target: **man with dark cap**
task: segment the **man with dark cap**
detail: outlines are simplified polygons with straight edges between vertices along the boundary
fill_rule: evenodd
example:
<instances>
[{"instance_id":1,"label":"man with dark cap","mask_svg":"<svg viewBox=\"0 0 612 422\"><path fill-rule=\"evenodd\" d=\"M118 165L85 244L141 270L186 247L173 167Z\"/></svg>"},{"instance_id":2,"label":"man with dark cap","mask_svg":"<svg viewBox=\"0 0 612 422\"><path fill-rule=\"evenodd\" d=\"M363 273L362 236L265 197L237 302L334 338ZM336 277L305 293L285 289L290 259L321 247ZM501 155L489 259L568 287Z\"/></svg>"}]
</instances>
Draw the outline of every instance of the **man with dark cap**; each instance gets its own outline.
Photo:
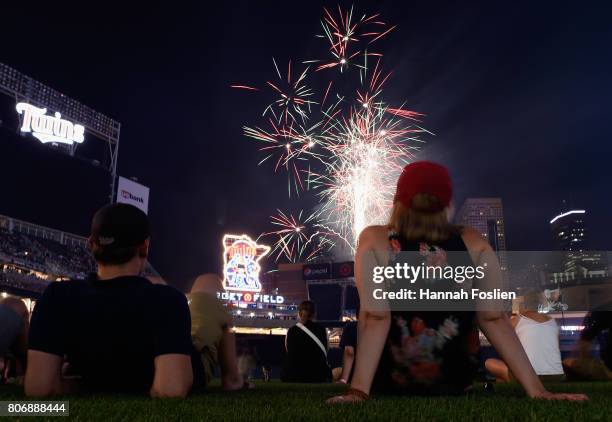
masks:
<instances>
[{"instance_id":1,"label":"man with dark cap","mask_svg":"<svg viewBox=\"0 0 612 422\"><path fill-rule=\"evenodd\" d=\"M100 209L93 218L89 246L98 266L97 273L88 279L51 283L37 303L31 320L28 350L28 365L25 382L25 393L29 396L46 396L71 392L75 386L62 376L62 365L68 361L72 372L79 376L78 390L93 391L149 393L157 397L185 397L191 389L194 378L192 367L191 319L185 296L171 287L153 283L141 276L149 252L150 230L147 216L137 208L127 204L111 204Z\"/></svg>"}]
</instances>

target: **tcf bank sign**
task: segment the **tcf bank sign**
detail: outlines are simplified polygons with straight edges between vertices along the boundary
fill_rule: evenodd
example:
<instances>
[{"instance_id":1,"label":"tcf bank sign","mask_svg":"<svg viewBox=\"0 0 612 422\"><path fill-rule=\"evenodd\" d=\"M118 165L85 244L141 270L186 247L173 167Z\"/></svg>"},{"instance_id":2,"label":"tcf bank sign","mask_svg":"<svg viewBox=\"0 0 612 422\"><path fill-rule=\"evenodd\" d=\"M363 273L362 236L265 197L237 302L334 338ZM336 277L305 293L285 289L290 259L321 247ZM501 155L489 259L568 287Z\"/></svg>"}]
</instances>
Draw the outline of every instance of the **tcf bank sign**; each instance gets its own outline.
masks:
<instances>
[{"instance_id":1,"label":"tcf bank sign","mask_svg":"<svg viewBox=\"0 0 612 422\"><path fill-rule=\"evenodd\" d=\"M270 252L270 247L265 245L258 244L246 235L234 235L226 234L223 239L223 244L224 248L223 257L224 262L223 271L224 276L223 285L225 291L219 293L219 297L224 300L231 301L256 303L255 302L275 304L284 303L284 298L280 296L261 294L262 287L259 278L261 268L259 261Z\"/></svg>"}]
</instances>

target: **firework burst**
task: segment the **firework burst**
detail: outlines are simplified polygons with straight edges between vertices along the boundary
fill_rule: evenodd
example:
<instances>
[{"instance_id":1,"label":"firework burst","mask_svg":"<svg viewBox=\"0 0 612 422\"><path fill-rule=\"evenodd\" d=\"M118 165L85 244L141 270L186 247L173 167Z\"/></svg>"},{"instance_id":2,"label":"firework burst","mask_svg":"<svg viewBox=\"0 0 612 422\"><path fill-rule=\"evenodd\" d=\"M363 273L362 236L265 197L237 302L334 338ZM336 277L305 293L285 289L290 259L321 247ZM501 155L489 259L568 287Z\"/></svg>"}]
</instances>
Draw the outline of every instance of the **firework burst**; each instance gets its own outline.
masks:
<instances>
[{"instance_id":1,"label":"firework burst","mask_svg":"<svg viewBox=\"0 0 612 422\"><path fill-rule=\"evenodd\" d=\"M260 237L275 237L276 239L271 255L275 255L277 262L281 257L292 262L305 261L309 261L318 255L320 252L333 246L333 242L329 238L329 234L319 223L317 212L306 216L305 211L300 211L297 216L277 210L277 214L271 217L271 224L275 226L276 230L262 234Z\"/></svg>"},{"instance_id":2,"label":"firework burst","mask_svg":"<svg viewBox=\"0 0 612 422\"><path fill-rule=\"evenodd\" d=\"M363 14L359 20L353 20L353 6L348 10L342 10L339 5L336 14L324 7L324 14L321 23L323 34L317 36L327 40L329 44L329 52L332 58L327 60L308 60L303 63L318 63L316 71L333 68L337 68L342 72L350 66L363 67L355 60L362 55L381 56L380 53L373 52L367 53L366 49L368 45L382 38L394 30L396 26L390 27L385 23L379 20L379 14L369 16Z\"/></svg>"},{"instance_id":3,"label":"firework burst","mask_svg":"<svg viewBox=\"0 0 612 422\"><path fill-rule=\"evenodd\" d=\"M355 91L347 93L334 91L332 80L325 83L319 91L306 88L307 68L293 81L289 64L287 81L293 93L268 82L279 97L264 109L267 129L245 126L244 131L247 136L263 143L260 149L266 155L259 164L273 159L275 170L285 169L289 175L289 191L311 191L318 197L320 205L312 215L301 212L296 216L279 211L270 221L277 229L261 235L276 238L273 254L278 258L292 261L311 260L323 251L341 243L354 253L359 232L368 225L387 223L397 179L404 165L411 161L422 143L420 135L430 132L420 126L421 114L400 106L392 107L383 100L383 88L391 75L383 71L380 53L367 52L368 45L390 33L394 28L379 20L379 15L363 16L357 20L353 20L353 9L346 11L339 8L337 16L324 8L322 24L332 57L331 61L313 60L305 62L319 63L315 70L339 67L341 72L351 64L359 68L359 84ZM253 90L257 88L239 85L233 87ZM372 68L367 61L376 56ZM276 74L282 79L275 61Z\"/></svg>"},{"instance_id":4,"label":"firework burst","mask_svg":"<svg viewBox=\"0 0 612 422\"><path fill-rule=\"evenodd\" d=\"M287 125L299 119L305 122L311 109L311 105L318 104L310 98L315 94L309 87L305 85L305 79L309 69L307 66L297 77L292 72L292 63L290 59L287 66L286 78L281 72L274 58L273 63L277 78L275 81L269 80L265 81L265 86L272 91L274 98L272 102L264 109L263 116L270 114L279 125L283 124ZM231 85L232 88L243 89L253 91L260 91L263 89L247 85Z\"/></svg>"},{"instance_id":5,"label":"firework burst","mask_svg":"<svg viewBox=\"0 0 612 422\"><path fill-rule=\"evenodd\" d=\"M324 130L319 129L326 125L324 121L320 121L311 126L307 126L291 120L288 125L280 125L272 119L268 119L267 123L268 129L257 126L253 127L244 126L243 129L246 136L259 141L263 145L258 149L264 153L264 157L258 164L260 165L267 161L273 161L274 171L284 170L288 173L287 186L289 197L294 191L297 195L301 191L307 189L308 177L310 170L311 163L315 160L320 162L326 159L320 146L324 144Z\"/></svg>"},{"instance_id":6,"label":"firework burst","mask_svg":"<svg viewBox=\"0 0 612 422\"><path fill-rule=\"evenodd\" d=\"M323 206L318 216L324 225L331 229L353 250L359 233L368 225L386 223L389 217L396 180L404 165L408 163L419 149L421 141L419 135L427 131L414 123L402 118L388 118L387 110L381 103L374 108L355 108L351 110L347 119L335 122L334 129L327 138L326 148L329 152L329 158L325 163L322 173L310 174L310 182L314 190L317 190Z\"/></svg>"}]
</instances>

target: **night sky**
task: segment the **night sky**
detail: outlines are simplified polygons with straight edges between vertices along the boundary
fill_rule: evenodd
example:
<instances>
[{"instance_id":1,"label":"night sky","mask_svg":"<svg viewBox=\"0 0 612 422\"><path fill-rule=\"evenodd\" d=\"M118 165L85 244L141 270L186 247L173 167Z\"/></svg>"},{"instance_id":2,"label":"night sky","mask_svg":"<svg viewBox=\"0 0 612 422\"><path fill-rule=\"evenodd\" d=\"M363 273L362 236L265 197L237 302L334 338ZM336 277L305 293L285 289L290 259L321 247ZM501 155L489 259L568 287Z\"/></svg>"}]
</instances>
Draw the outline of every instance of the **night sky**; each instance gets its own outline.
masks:
<instances>
[{"instance_id":1,"label":"night sky","mask_svg":"<svg viewBox=\"0 0 612 422\"><path fill-rule=\"evenodd\" d=\"M153 231L151 263L172 283L182 287L192 275L220 269L220 241L224 232L258 234L269 229L269 217L277 208L291 209L284 173L275 174L270 165L256 166L261 157L256 142L242 136L242 125L259 123L265 99L229 88L233 83L258 84L273 77L272 56L282 63L325 55L326 44L318 38L323 3L334 8L339 2L294 1L150 2L142 8L126 8L127 2L98 4L50 2L14 2L3 6L1 61L122 122L119 174L137 179L151 188L150 209ZM420 157L447 164L454 179L457 205L467 196L500 196L504 200L507 244L509 250L538 250L552 248L548 221L561 210L561 200L587 209L592 248L611 249L610 214L612 199L610 187L612 68L612 13L605 7L572 2L533 2L355 1L356 14L380 12L386 21L399 27L377 45L392 76L385 89L385 100L427 114L422 124L436 134L428 137ZM0 134L1 213L85 235L91 215L107 196L106 174L83 161L70 159L28 138L15 137L11 124L13 100L5 97Z\"/></svg>"}]
</instances>

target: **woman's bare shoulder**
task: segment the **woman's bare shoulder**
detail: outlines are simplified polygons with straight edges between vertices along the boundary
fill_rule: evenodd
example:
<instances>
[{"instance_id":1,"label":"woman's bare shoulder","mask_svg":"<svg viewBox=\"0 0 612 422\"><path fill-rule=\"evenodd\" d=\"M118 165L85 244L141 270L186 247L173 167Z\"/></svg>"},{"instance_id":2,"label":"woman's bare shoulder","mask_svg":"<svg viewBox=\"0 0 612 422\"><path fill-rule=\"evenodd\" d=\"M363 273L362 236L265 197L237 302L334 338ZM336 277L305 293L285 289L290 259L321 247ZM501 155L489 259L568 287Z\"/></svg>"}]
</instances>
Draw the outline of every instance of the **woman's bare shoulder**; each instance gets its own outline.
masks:
<instances>
[{"instance_id":1,"label":"woman's bare shoulder","mask_svg":"<svg viewBox=\"0 0 612 422\"><path fill-rule=\"evenodd\" d=\"M542 323L546 322L552 319L552 318L544 314L541 314L536 311L528 310L524 312L523 311L522 315L537 322Z\"/></svg>"},{"instance_id":2,"label":"woman's bare shoulder","mask_svg":"<svg viewBox=\"0 0 612 422\"><path fill-rule=\"evenodd\" d=\"M359 246L377 246L382 245L387 243L388 241L389 230L387 226L377 225L372 225L374 226L369 226L362 230L359 237Z\"/></svg>"}]
</instances>

